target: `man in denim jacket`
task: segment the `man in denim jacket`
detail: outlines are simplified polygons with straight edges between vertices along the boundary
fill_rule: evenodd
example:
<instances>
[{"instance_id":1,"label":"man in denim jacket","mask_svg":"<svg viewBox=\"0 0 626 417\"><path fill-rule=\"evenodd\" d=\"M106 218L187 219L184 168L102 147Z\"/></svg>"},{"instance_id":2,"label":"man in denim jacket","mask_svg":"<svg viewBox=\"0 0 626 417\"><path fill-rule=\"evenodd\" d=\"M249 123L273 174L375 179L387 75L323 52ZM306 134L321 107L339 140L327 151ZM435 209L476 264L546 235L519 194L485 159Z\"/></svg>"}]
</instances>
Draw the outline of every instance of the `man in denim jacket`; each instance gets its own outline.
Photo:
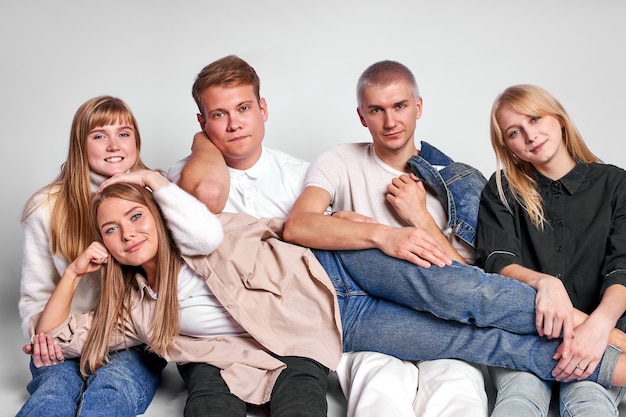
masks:
<instances>
[{"instance_id":1,"label":"man in denim jacket","mask_svg":"<svg viewBox=\"0 0 626 417\"><path fill-rule=\"evenodd\" d=\"M474 241L480 192L487 181L478 171L466 165L453 162L449 157L425 142L417 149L414 138L416 121L421 116L422 102L413 74L402 64L390 60L372 64L361 76L357 87L358 101L357 112L364 127L369 128L373 142L341 144L322 155L309 168L304 190L290 212L284 234L285 239L316 249L341 250L377 248L388 255L409 261L423 267L448 265L453 259L462 263L473 263L475 259ZM348 416L369 417L390 415L411 417L425 415L450 416L487 416L487 403L482 375L478 368L460 361L446 359L414 363L371 352L345 353L337 373L348 401ZM332 252L317 252L319 260L330 271L334 270L327 260ZM349 326L350 318L343 317L344 327ZM375 278L393 280L391 276ZM348 298L352 289L347 287Z\"/></svg>"}]
</instances>

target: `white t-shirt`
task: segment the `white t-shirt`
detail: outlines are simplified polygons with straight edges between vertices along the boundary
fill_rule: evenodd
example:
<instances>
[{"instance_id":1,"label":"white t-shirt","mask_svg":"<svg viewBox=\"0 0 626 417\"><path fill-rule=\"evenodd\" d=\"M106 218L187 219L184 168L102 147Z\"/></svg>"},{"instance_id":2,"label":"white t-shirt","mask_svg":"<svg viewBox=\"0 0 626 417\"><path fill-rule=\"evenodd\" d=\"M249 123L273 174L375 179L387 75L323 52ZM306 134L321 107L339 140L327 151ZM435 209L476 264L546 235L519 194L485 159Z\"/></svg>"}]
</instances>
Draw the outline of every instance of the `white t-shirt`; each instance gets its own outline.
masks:
<instances>
[{"instance_id":1,"label":"white t-shirt","mask_svg":"<svg viewBox=\"0 0 626 417\"><path fill-rule=\"evenodd\" d=\"M286 218L293 204L302 191L306 173L310 164L303 160L291 156L283 152L263 147L261 156L257 163L247 170L238 170L229 167L230 187L228 200L223 212L246 213L256 217L269 217ZM174 165L168 172L168 177L174 182L178 182L183 167L189 158L189 156Z\"/></svg>"},{"instance_id":2,"label":"white t-shirt","mask_svg":"<svg viewBox=\"0 0 626 417\"><path fill-rule=\"evenodd\" d=\"M305 180L305 186L316 186L330 192L332 211L350 210L376 219L379 223L397 227L404 227L409 225L399 217L391 205L385 198L388 186L394 178L407 173L396 170L384 163L375 153L372 142L369 143L352 143L340 144L322 155L311 165ZM427 189L426 205L429 212L443 233L460 255L471 263L475 260L476 255L474 250L455 236L447 226L447 215L446 210L435 194Z\"/></svg>"}]
</instances>

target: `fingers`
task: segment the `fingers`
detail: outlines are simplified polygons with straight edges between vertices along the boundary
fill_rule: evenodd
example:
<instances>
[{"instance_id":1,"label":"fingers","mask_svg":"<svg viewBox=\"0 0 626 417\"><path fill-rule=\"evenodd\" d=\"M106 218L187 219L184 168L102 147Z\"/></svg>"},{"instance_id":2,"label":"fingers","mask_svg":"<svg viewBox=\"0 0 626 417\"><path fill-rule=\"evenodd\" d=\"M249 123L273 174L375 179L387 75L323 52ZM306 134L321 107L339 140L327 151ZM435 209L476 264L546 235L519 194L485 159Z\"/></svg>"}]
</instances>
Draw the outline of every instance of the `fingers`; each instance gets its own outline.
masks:
<instances>
[{"instance_id":1,"label":"fingers","mask_svg":"<svg viewBox=\"0 0 626 417\"><path fill-rule=\"evenodd\" d=\"M419 266L428 268L432 265L443 267L450 264L450 260L449 259L436 243L431 243L427 240L421 240L417 241L413 241L408 244L408 248L404 256L399 256Z\"/></svg>"},{"instance_id":2,"label":"fingers","mask_svg":"<svg viewBox=\"0 0 626 417\"><path fill-rule=\"evenodd\" d=\"M108 262L108 258L109 254L108 250L99 242L93 242L88 249L88 254L90 262L98 264L103 264Z\"/></svg>"},{"instance_id":3,"label":"fingers","mask_svg":"<svg viewBox=\"0 0 626 417\"><path fill-rule=\"evenodd\" d=\"M562 356L559 358L559 352L557 352L553 359L560 359L552 373L556 380L562 382L570 382L576 380L583 380L588 378L595 370L600 361L592 360L587 363L585 358L577 356L570 359ZM558 350L561 351L563 345L561 345Z\"/></svg>"},{"instance_id":4,"label":"fingers","mask_svg":"<svg viewBox=\"0 0 626 417\"><path fill-rule=\"evenodd\" d=\"M571 346L574 336L573 323L573 319L571 320L565 320L563 327L563 355L568 356L571 350Z\"/></svg>"},{"instance_id":5,"label":"fingers","mask_svg":"<svg viewBox=\"0 0 626 417\"><path fill-rule=\"evenodd\" d=\"M54 343L54 339L50 336L40 333L34 337L32 345L33 345L33 350L32 357L34 366L38 368L45 366L56 365L64 360L62 352L59 346Z\"/></svg>"},{"instance_id":6,"label":"fingers","mask_svg":"<svg viewBox=\"0 0 626 417\"><path fill-rule=\"evenodd\" d=\"M32 355L33 353L33 345L31 344L27 344L22 347L23 352L28 355Z\"/></svg>"}]
</instances>

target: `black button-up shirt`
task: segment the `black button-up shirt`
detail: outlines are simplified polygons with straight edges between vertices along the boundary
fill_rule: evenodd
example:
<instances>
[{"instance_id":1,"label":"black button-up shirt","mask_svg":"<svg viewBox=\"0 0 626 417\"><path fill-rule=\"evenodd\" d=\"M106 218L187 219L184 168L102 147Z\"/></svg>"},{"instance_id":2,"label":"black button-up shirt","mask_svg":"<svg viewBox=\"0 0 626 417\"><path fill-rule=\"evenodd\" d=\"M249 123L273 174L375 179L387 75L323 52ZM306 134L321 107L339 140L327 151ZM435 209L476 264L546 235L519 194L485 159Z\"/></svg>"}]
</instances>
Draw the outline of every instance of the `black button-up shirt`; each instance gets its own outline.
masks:
<instances>
[{"instance_id":1,"label":"black button-up shirt","mask_svg":"<svg viewBox=\"0 0 626 417\"><path fill-rule=\"evenodd\" d=\"M531 269L552 275L562 280L575 307L588 313L592 312L597 306L603 293L609 285L618 284L626 286L626 170L607 164L585 164L579 163L567 174L556 182L536 172L535 176L543 202L544 215L546 219L543 230L536 228L518 202L508 195L511 212L506 208L499 198L494 175L484 189L481 200L477 241L479 254L487 272L498 272L507 265L518 264ZM508 188L505 180L504 187L508 193Z\"/></svg>"}]
</instances>

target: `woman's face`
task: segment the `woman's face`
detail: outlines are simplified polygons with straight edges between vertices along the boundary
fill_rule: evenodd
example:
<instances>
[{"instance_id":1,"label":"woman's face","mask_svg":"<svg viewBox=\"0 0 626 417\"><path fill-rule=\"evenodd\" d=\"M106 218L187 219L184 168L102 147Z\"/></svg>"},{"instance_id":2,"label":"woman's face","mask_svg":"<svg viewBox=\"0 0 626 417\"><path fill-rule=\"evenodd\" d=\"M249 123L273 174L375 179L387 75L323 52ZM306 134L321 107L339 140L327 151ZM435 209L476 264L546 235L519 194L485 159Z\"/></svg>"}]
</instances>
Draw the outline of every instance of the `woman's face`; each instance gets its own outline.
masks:
<instances>
[{"instance_id":1,"label":"woman's face","mask_svg":"<svg viewBox=\"0 0 626 417\"><path fill-rule=\"evenodd\" d=\"M529 162L539 170L543 167L547 167L553 163L560 163L564 158L571 159L565 145L562 132L562 126L558 119L552 116L537 116L521 114L506 104L498 111L497 120L503 134L505 145L516 157L523 161Z\"/></svg>"},{"instance_id":2,"label":"woman's face","mask_svg":"<svg viewBox=\"0 0 626 417\"><path fill-rule=\"evenodd\" d=\"M140 266L147 270L156 263L156 259L158 248L158 238L157 227L154 217L147 207L141 204L115 197L105 199L99 206L97 216L97 222L105 247L118 262L123 265Z\"/></svg>"},{"instance_id":3,"label":"woman's face","mask_svg":"<svg viewBox=\"0 0 626 417\"><path fill-rule=\"evenodd\" d=\"M107 177L130 170L137 160L137 152L135 132L132 124L122 124L118 123L95 128L87 134L86 145L87 158L90 170L100 175Z\"/></svg>"}]
</instances>

